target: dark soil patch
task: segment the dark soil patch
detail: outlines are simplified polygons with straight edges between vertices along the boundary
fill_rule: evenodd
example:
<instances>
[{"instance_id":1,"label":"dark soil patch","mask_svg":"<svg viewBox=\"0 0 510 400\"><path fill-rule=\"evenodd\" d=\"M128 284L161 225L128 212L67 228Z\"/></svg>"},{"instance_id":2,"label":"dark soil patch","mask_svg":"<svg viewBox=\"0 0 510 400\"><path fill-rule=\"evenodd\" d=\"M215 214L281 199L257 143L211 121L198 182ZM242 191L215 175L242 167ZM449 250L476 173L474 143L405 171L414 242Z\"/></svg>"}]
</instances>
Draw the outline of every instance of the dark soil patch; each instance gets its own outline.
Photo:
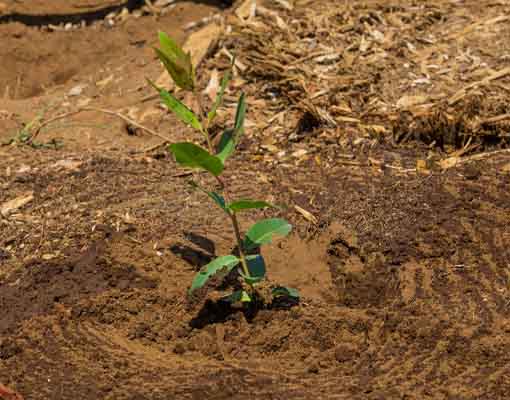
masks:
<instances>
[{"instance_id":1,"label":"dark soil patch","mask_svg":"<svg viewBox=\"0 0 510 400\"><path fill-rule=\"evenodd\" d=\"M225 231L225 236L193 228L198 221L217 220L213 225L222 226L221 217L204 202L177 219L174 208L153 202L167 173L167 161L158 161L143 175L135 174L144 163L133 159L128 162L103 157L82 163L79 174L64 174L50 169L41 171L21 186L37 184L39 203L23 211L34 217L46 212L42 205L52 206L46 195L56 183L63 189L50 201L59 202L73 195L76 224L65 235L66 207L46 225L49 232L38 253L64 252L51 261L32 261L24 263L0 283L0 299L3 309L0 351L5 369L0 369L0 379L33 398L134 398L193 398L197 396L216 398L259 398L308 397L317 393L324 398L333 398L339 389L351 398L422 398L428 394L453 396L501 398L509 383L503 377L508 360L508 295L508 174L499 175L500 163L484 164L484 173L476 179L465 179L463 169L412 179L389 174L382 180L368 171L343 168L327 177L329 193L337 193L335 202L317 200L315 213L329 217L329 222L312 234L297 214L288 214L305 240L294 238L266 249L271 280L299 288L304 296L301 305L291 308L263 310L249 316L207 301L190 308L184 296L196 268L175 251L175 245L224 253L229 251L231 232ZM30 250L32 242L21 239L32 229L28 226L18 229L8 261L13 267L24 248ZM265 188L289 204L303 200L293 191L277 192L275 185ZM108 220L84 218L78 217L84 210L102 210ZM145 182L147 207L139 201L138 182ZM296 188L295 176L280 176L283 187ZM251 171L236 163L236 173L248 182ZM134 220L117 224L114 215L124 215L128 208ZM63 243L89 243L79 252ZM88 180L87 188L72 183L77 177ZM116 201L111 202L110 187L114 184ZM179 197L174 197L180 210L186 203ZM316 183L324 179L310 168ZM92 238L82 235L96 225ZM34 237L35 250L42 239ZM150 220L150 225L132 221Z\"/></svg>"},{"instance_id":2,"label":"dark soil patch","mask_svg":"<svg viewBox=\"0 0 510 400\"><path fill-rule=\"evenodd\" d=\"M21 322L36 316L50 314L57 306L71 307L88 296L94 297L106 290L116 290L123 292L136 288L155 288L158 282L139 275L133 265L111 265L108 259L105 242L98 242L82 253L76 256L69 256L66 260L46 262L39 260L34 260L24 265L20 272L12 275L8 281L4 283L0 297L0 306L11 311L0 318L0 334L11 333L19 328Z\"/></svg>"}]
</instances>

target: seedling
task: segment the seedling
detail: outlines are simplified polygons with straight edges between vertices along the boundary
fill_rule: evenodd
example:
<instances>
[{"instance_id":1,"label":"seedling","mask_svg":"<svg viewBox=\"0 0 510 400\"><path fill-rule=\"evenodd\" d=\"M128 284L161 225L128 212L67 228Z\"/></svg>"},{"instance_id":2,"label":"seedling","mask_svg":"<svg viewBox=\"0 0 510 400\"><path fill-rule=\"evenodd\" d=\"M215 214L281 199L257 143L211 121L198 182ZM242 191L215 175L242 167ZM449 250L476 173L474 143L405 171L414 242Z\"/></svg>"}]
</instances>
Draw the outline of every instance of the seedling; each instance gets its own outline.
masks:
<instances>
[{"instance_id":1,"label":"seedling","mask_svg":"<svg viewBox=\"0 0 510 400\"><path fill-rule=\"evenodd\" d=\"M4 142L0 143L0 145L5 146L16 144L20 144L28 145L35 149L58 149L62 147L62 143L56 139L52 139L48 142L44 143L40 142L34 140L35 135L33 134L41 127L41 122L46 112L51 106L40 111L32 120L25 124L23 126L13 137L8 140Z\"/></svg>"},{"instance_id":2,"label":"seedling","mask_svg":"<svg viewBox=\"0 0 510 400\"><path fill-rule=\"evenodd\" d=\"M286 236L293 228L285 219L273 218L260 220L250 227L243 237L239 227L238 214L250 210L274 207L265 201L248 199L230 199L226 186L221 178L228 160L238 145L244 132L244 124L246 109L245 96L242 92L239 98L233 127L225 130L221 136L218 145L214 146L209 130L223 101L223 97L230 80L235 62L233 59L230 69L224 74L218 92L209 112L205 114L197 89L194 67L189 53L185 53L181 47L165 33L159 32L160 47L155 49L156 53L178 88L193 93L198 105L198 114L177 99L173 94L149 81L158 92L163 102L181 121L190 126L202 136L207 148L202 147L190 142L175 143L168 146L178 164L185 167L210 173L219 185L218 191L208 190L194 181L189 182L193 187L202 191L223 211L233 228L237 245L237 255L230 254L218 257L201 269L192 281L189 293L192 294L206 285L212 277L220 275L224 276L235 269L241 284L241 289L235 291L222 299L231 303L256 304L268 297L263 294L263 282L266 277L266 265L261 254L253 254L260 246L270 243L275 235ZM297 300L300 294L294 289L279 286L270 288L271 298L285 297Z\"/></svg>"}]
</instances>

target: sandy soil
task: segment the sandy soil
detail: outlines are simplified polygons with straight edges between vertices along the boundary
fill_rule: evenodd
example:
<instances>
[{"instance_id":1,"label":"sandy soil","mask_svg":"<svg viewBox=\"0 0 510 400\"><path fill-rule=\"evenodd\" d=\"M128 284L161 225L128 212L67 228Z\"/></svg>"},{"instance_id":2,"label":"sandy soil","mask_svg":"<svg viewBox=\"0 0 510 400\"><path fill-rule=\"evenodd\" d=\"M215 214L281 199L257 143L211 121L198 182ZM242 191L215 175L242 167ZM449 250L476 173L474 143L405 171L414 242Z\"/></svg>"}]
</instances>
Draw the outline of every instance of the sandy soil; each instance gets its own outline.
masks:
<instances>
[{"instance_id":1,"label":"sandy soil","mask_svg":"<svg viewBox=\"0 0 510 400\"><path fill-rule=\"evenodd\" d=\"M462 100L440 108L472 80L503 69L507 40L484 42L478 36L501 28L500 37L509 34L508 21L479 24L509 13L507 3L437 2L421 8L403 1L391 9L382 1L366 1L353 6L341 1L336 9L327 1L312 11L305 1L295 1L292 11L268 1L262 4L284 21L262 9L251 21L209 2L180 2L165 14L145 13L106 23L104 17L67 31L1 20L0 77L0 140L11 144L0 147L0 207L17 198L26 204L0 215L0 383L29 399L494 399L506 399L510 390L510 164L504 118L495 122L490 119L510 113L503 99L510 77L501 76L492 85L468 87ZM286 217L295 227L292 236L264 249L271 281L299 288L303 298L298 306L281 305L248 314L205 299L197 304L189 302L185 294L196 271L215 256L233 251L233 233L219 211L186 185L186 177L159 143L182 139L188 132L158 104L144 78L158 79L162 71L152 51L158 28L173 34L181 42L194 30L187 25L220 12L230 28L201 66L201 86L206 87L213 69L223 70L229 63L219 49L229 48L247 68L239 68L219 117L218 132L234 112L233 104L238 88L247 91L250 105L246 138L225 174L233 195L264 198L289 208L250 214L241 222L244 229L260 215ZM347 42L376 29L385 33L383 21L396 21L396 37L428 38L411 51L385 44L389 56L376 67L358 54L354 60L344 54L333 68L296 52L294 62L311 81L303 83L280 65L293 51L269 54L268 34L277 50L291 31L309 40L340 41L332 33L341 32ZM428 109L390 109L383 115L363 93L375 92L389 104L410 93L405 83L411 68L421 68L414 58L446 29L444 49L452 61L465 46L472 46L470 57L484 59L463 78L439 74L434 89L425 89L435 116L446 116L443 125L433 125ZM77 107L94 107L123 114L161 136L134 127L117 116L96 110L73 114ZM70 115L43 126L30 145L23 137L32 126L65 113ZM353 86L344 92L335 80L314 74L315 61L324 74L335 74ZM72 14L67 0L40 14ZM484 135L468 141L463 136L484 125ZM482 106L465 111L474 101L470 96L485 96ZM470 40L452 34L476 29ZM451 117L464 109L463 124ZM333 89L324 98L312 92ZM447 133L455 132L457 139L449 142ZM329 30L317 29L308 18ZM364 83L351 80L357 72ZM297 212L296 205L313 215ZM403 53L398 63L391 57ZM328 122L323 109L336 123ZM103 10L95 4L89 11Z\"/></svg>"}]
</instances>

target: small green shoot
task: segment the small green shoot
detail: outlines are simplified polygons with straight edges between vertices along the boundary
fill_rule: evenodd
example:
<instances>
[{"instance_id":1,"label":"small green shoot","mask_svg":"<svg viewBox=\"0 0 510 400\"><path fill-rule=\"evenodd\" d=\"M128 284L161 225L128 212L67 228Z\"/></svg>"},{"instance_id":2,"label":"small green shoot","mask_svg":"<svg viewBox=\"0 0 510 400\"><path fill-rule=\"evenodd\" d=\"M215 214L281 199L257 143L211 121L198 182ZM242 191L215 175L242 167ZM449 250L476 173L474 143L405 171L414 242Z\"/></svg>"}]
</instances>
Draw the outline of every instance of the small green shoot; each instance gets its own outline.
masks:
<instances>
[{"instance_id":1,"label":"small green shoot","mask_svg":"<svg viewBox=\"0 0 510 400\"><path fill-rule=\"evenodd\" d=\"M190 54L185 52L174 40L164 33L159 32L160 47L155 49L157 55L176 85L183 90L193 93L199 106L198 114L177 99L173 94L149 81L158 92L163 103L183 122L199 133L205 140L207 148L188 142L170 144L169 149L178 164L188 168L209 172L220 185L219 192L207 190L193 181L189 182L191 186L205 193L225 214L230 221L234 231L238 254L221 256L204 266L195 277L189 290L190 294L205 286L211 278L220 274L226 274L236 269L240 282L240 289L222 298L229 303L258 304L264 297L259 290L266 276L266 264L261 254L247 254L271 242L275 236L285 236L290 233L292 227L286 220L279 218L264 219L254 224L243 236L240 231L238 219L239 213L255 209L273 208L271 204L263 200L243 199L231 200L226 187L220 176L224 171L228 159L234 152L244 132L244 124L247 107L244 92L239 97L233 127L226 129L221 136L218 145L214 147L209 130L223 101L224 95L232 76L235 61L224 75L214 102L206 114L196 87L195 69L191 62ZM299 293L295 289L278 286L271 290L272 298L286 297L299 300Z\"/></svg>"},{"instance_id":2,"label":"small green shoot","mask_svg":"<svg viewBox=\"0 0 510 400\"><path fill-rule=\"evenodd\" d=\"M45 114L46 110L42 110L30 121L26 124L12 137L6 141L0 143L0 145L4 146L15 145L15 144L22 145L27 145L35 149L60 149L63 145L61 141L57 139L52 139L47 142L39 142L34 139L38 130L40 129L41 122Z\"/></svg>"}]
</instances>

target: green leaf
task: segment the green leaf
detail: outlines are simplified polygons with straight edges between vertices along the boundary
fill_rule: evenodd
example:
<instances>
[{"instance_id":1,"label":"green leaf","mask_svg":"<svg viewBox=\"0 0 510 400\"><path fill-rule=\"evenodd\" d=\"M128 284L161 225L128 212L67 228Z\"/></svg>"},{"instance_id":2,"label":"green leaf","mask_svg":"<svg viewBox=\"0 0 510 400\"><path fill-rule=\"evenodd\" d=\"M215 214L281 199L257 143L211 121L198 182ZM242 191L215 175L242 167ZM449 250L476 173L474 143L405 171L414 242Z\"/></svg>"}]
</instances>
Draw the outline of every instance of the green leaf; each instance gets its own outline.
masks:
<instances>
[{"instance_id":1,"label":"green leaf","mask_svg":"<svg viewBox=\"0 0 510 400\"><path fill-rule=\"evenodd\" d=\"M178 86L185 90L193 91L194 87L194 71L191 62L191 57L189 53L185 53L176 42L163 32L159 32L160 49L155 48L157 55L176 84Z\"/></svg>"},{"instance_id":2,"label":"green leaf","mask_svg":"<svg viewBox=\"0 0 510 400\"><path fill-rule=\"evenodd\" d=\"M224 197L219 194L216 192L212 192L205 189L192 180L188 183L195 188L196 188L207 194L221 209L227 213L229 212Z\"/></svg>"},{"instance_id":3,"label":"green leaf","mask_svg":"<svg viewBox=\"0 0 510 400\"><path fill-rule=\"evenodd\" d=\"M189 290L189 293L204 286L207 281L213 276L222 270L226 273L230 272L240 261L238 258L232 255L228 255L226 256L221 256L217 258L208 264L203 267L196 275Z\"/></svg>"},{"instance_id":4,"label":"green leaf","mask_svg":"<svg viewBox=\"0 0 510 400\"><path fill-rule=\"evenodd\" d=\"M261 209L274 206L264 201L253 200L247 199L242 199L233 202L228 205L228 207L233 213L238 212L243 210L254 209Z\"/></svg>"},{"instance_id":5,"label":"green leaf","mask_svg":"<svg viewBox=\"0 0 510 400\"><path fill-rule=\"evenodd\" d=\"M170 37L164 32L160 31L158 33L159 42L161 47L161 50L165 55L173 60L179 60L183 63L187 58L187 56L183 49Z\"/></svg>"},{"instance_id":6,"label":"green leaf","mask_svg":"<svg viewBox=\"0 0 510 400\"><path fill-rule=\"evenodd\" d=\"M224 164L226 160L234 151L235 149L234 133L234 129L226 129L223 133L217 148L217 157L221 159Z\"/></svg>"},{"instance_id":7,"label":"green leaf","mask_svg":"<svg viewBox=\"0 0 510 400\"><path fill-rule=\"evenodd\" d=\"M252 300L250 296L246 291L242 290L238 290L227 296L221 298L221 300L226 301L232 304L235 304L241 302L251 302Z\"/></svg>"},{"instance_id":8,"label":"green leaf","mask_svg":"<svg viewBox=\"0 0 510 400\"><path fill-rule=\"evenodd\" d=\"M229 82L231 77L231 70L227 70L224 75L222 79L219 92L217 93L215 101L212 107L210 112L208 114L208 120L209 124L213 121L216 116L217 110L221 105L223 100L224 93Z\"/></svg>"},{"instance_id":9,"label":"green leaf","mask_svg":"<svg viewBox=\"0 0 510 400\"><path fill-rule=\"evenodd\" d=\"M244 242L244 247L248 250L256 248L266 243L270 243L274 235L286 236L291 231L292 227L286 220L278 218L268 219L262 220L254 224L247 232Z\"/></svg>"},{"instance_id":10,"label":"green leaf","mask_svg":"<svg viewBox=\"0 0 510 400\"><path fill-rule=\"evenodd\" d=\"M175 113L177 117L185 123L191 125L195 129L203 133L203 128L197 116L185 105L172 95L172 94L165 90L157 87L152 81L148 80L149 84L150 84L159 92L160 96L164 103L171 111Z\"/></svg>"},{"instance_id":11,"label":"green leaf","mask_svg":"<svg viewBox=\"0 0 510 400\"><path fill-rule=\"evenodd\" d=\"M217 156L225 163L226 159L234 152L235 148L238 143L241 136L244 132L244 122L246 110L245 96L243 92L240 97L236 113L234 129L226 129L223 133L218 146L217 151Z\"/></svg>"},{"instance_id":12,"label":"green leaf","mask_svg":"<svg viewBox=\"0 0 510 400\"><path fill-rule=\"evenodd\" d=\"M296 299L300 299L299 291L295 289L281 286L272 289L272 294L274 298L281 297L288 297Z\"/></svg>"},{"instance_id":13,"label":"green leaf","mask_svg":"<svg viewBox=\"0 0 510 400\"><path fill-rule=\"evenodd\" d=\"M250 255L246 256L246 260L249 272L250 272L250 276L245 275L241 269L239 273L243 278L247 284L252 285L259 282L265 278L266 272L266 268L264 259L261 255L257 254L258 255Z\"/></svg>"},{"instance_id":14,"label":"green leaf","mask_svg":"<svg viewBox=\"0 0 510 400\"><path fill-rule=\"evenodd\" d=\"M192 143L185 142L183 143L179 143L171 144L169 147L179 164L186 167L203 169L209 172L215 176L219 176L222 172L224 168L223 164L219 158L210 154L204 149Z\"/></svg>"},{"instance_id":15,"label":"green leaf","mask_svg":"<svg viewBox=\"0 0 510 400\"><path fill-rule=\"evenodd\" d=\"M184 90L193 91L194 87L194 81L192 76L190 72L181 67L169 58L159 49L155 48L156 53L177 86Z\"/></svg>"},{"instance_id":16,"label":"green leaf","mask_svg":"<svg viewBox=\"0 0 510 400\"><path fill-rule=\"evenodd\" d=\"M240 96L237 107L235 119L234 134L234 140L236 144L239 142L239 138L244 132L244 124L246 109L245 95L243 92Z\"/></svg>"}]
</instances>

